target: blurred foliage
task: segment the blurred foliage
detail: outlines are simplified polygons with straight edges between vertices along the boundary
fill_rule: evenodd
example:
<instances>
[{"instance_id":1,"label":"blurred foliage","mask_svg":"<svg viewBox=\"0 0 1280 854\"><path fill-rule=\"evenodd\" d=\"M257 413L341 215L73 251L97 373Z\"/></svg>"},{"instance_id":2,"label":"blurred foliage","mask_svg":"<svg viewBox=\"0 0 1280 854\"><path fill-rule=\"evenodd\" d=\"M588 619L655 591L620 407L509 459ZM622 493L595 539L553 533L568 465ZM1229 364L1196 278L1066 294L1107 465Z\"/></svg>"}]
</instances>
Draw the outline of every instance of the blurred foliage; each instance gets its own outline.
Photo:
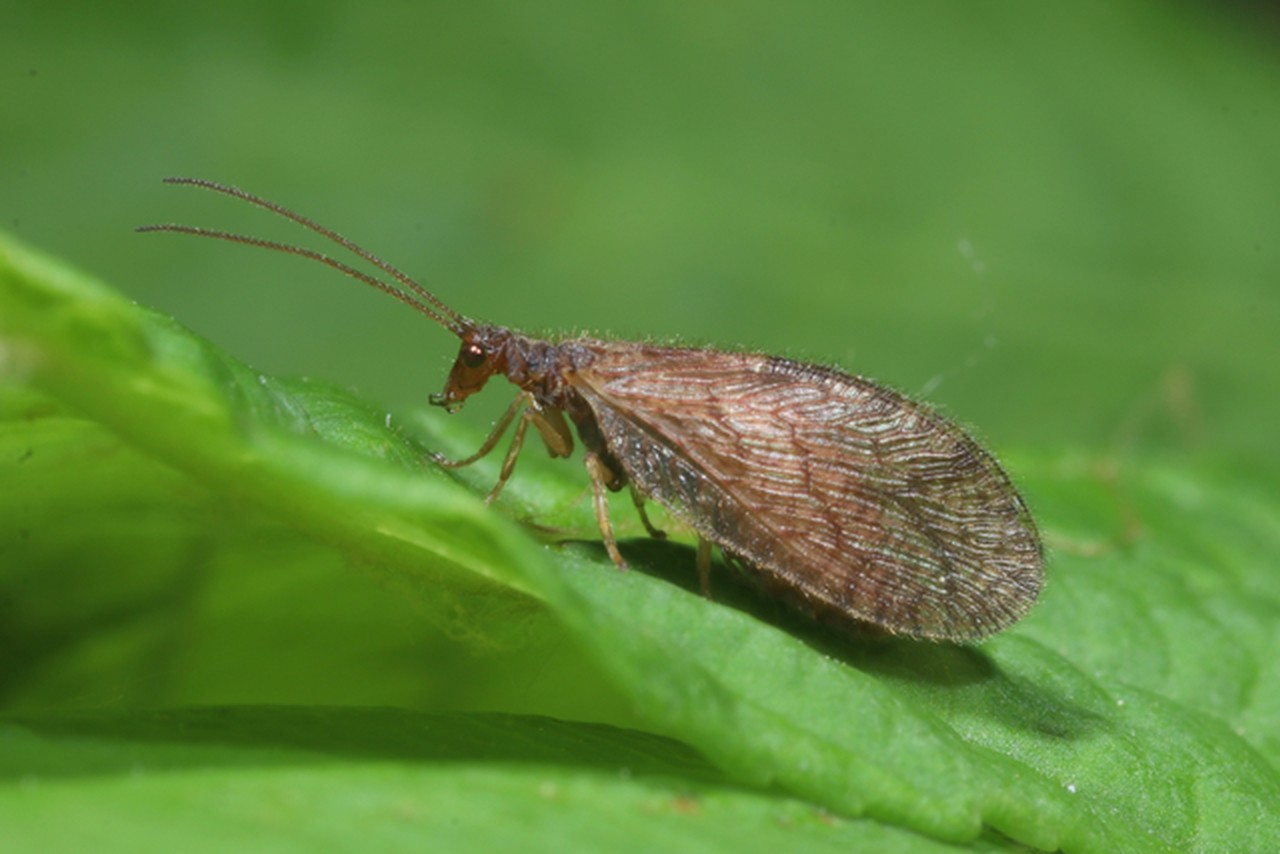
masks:
<instances>
[{"instance_id":1,"label":"blurred foliage","mask_svg":"<svg viewBox=\"0 0 1280 854\"><path fill-rule=\"evenodd\" d=\"M1208 6L1133 1L1052 7L1003 4L736 4L731 14L715 5L243 3L202 6L9 3L0 37L3 223L20 235L100 273L273 374L311 374L347 384L397 410L438 389L451 341L418 316L319 269L241 249L131 233L133 225L172 219L297 238L260 213L158 185L161 175L191 174L243 185L331 224L421 278L465 314L532 329L590 329L758 348L832 363L932 397L996 443L1100 445L1117 442L1266 452L1278 410L1274 330L1280 326L1274 150L1280 150L1273 32Z\"/></svg>"}]
</instances>

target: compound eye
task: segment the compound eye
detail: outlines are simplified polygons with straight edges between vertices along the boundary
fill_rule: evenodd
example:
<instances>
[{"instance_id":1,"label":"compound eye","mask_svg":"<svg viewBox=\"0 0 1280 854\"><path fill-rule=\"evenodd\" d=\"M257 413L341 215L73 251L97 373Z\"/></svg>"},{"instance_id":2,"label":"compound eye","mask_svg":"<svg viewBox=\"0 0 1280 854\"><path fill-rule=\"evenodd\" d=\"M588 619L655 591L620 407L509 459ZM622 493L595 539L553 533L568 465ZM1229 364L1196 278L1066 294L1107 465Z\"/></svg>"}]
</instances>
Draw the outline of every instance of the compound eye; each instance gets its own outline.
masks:
<instances>
[{"instance_id":1,"label":"compound eye","mask_svg":"<svg viewBox=\"0 0 1280 854\"><path fill-rule=\"evenodd\" d=\"M478 368L485 362L487 354L485 350L478 344L469 344L464 347L460 356L464 365L469 368Z\"/></svg>"}]
</instances>

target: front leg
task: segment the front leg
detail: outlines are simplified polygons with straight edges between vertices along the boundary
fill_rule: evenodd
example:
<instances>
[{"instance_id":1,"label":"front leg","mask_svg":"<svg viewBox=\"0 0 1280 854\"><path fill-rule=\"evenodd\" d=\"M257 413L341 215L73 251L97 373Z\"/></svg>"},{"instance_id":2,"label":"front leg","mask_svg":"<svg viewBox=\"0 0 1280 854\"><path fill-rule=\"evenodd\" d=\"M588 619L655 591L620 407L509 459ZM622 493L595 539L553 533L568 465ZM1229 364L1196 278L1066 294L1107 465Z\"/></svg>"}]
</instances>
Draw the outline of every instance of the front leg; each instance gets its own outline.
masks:
<instances>
[{"instance_id":1,"label":"front leg","mask_svg":"<svg viewBox=\"0 0 1280 854\"><path fill-rule=\"evenodd\" d=\"M516 416L527 403L527 396L522 394L517 397L499 419L478 450L467 458L452 460L437 452L432 452L430 456L434 462L446 469L461 468L472 464L486 456L493 450ZM497 482L484 499L484 503L489 504L498 496L514 468L515 460L522 446L529 418L526 410L518 425L512 442L504 459Z\"/></svg>"},{"instance_id":2,"label":"front leg","mask_svg":"<svg viewBox=\"0 0 1280 854\"><path fill-rule=\"evenodd\" d=\"M567 457L573 450L572 437L560 411L555 409L543 409L534 397L523 395L518 400L524 399L529 405L522 413L510 446L504 458L497 482L484 500L487 505L494 501L512 475L530 423L537 429L552 457Z\"/></svg>"},{"instance_id":3,"label":"front leg","mask_svg":"<svg viewBox=\"0 0 1280 854\"><path fill-rule=\"evenodd\" d=\"M483 501L487 504L492 503L498 496L512 475L519 455L522 449L529 424L533 423L544 441L552 457L566 457L572 452L573 440L560 410L542 408L534 396L522 392L512 403L499 419L477 452L463 459L451 460L438 453L432 453L431 458L444 468L460 468L474 463L491 453L516 417L520 415L512 440L504 457L497 481Z\"/></svg>"},{"instance_id":4,"label":"front leg","mask_svg":"<svg viewBox=\"0 0 1280 854\"><path fill-rule=\"evenodd\" d=\"M442 467L448 469L459 468L471 465L489 454L509 427L512 421L526 403L526 396L522 394L515 398L508 408L499 419L477 452L468 457L458 460L451 460L438 452L430 453L432 460Z\"/></svg>"}]
</instances>

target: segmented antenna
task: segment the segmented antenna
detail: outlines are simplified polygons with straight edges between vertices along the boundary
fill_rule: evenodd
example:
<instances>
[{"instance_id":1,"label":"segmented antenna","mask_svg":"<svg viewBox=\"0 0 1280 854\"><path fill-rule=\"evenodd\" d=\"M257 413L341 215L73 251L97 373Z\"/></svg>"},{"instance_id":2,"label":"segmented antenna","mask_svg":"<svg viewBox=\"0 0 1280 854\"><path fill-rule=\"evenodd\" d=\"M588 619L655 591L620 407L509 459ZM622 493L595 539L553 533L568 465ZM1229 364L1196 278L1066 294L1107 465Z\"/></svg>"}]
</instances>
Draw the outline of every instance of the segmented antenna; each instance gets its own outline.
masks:
<instances>
[{"instance_id":1,"label":"segmented antenna","mask_svg":"<svg viewBox=\"0 0 1280 854\"><path fill-rule=\"evenodd\" d=\"M438 322L460 337L475 327L474 322L451 309L424 287L394 266L338 233L284 207L235 187L197 178L169 177L164 179L164 183L192 186L228 195L272 212L326 238L387 273L408 291L316 250L226 231L171 223L140 226L136 232L172 232L214 238L294 255L320 262L348 276L386 293Z\"/></svg>"}]
</instances>

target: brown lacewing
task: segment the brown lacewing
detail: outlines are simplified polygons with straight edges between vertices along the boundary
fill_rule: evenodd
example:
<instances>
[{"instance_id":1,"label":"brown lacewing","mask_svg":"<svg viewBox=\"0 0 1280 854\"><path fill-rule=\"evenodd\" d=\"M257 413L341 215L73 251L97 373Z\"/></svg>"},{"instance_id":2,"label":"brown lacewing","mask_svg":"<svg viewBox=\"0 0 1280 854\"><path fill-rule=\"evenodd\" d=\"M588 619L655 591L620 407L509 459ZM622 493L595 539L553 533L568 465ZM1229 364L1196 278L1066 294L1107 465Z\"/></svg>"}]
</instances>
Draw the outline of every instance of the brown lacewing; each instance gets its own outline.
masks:
<instances>
[{"instance_id":1,"label":"brown lacewing","mask_svg":"<svg viewBox=\"0 0 1280 854\"><path fill-rule=\"evenodd\" d=\"M542 340L462 316L399 270L328 228L243 190L198 179L172 178L165 181L216 191L264 208L328 239L384 272L395 284L316 251L229 232L172 224L142 227L139 231L170 231L217 238L311 258L384 292L431 318L462 340L443 391L429 401L454 413L494 375L502 374L521 391L475 454L459 461L432 455L443 467L467 466L491 452L514 422L514 435L488 500L495 498L511 475L529 427L534 427L553 457L568 457L574 447L571 421L582 444L597 520L606 550L617 567L625 567L608 516L606 493L628 487L647 531L661 537L644 513L644 498L656 500L698 535L697 565L705 594L713 543L763 589L819 621L865 626L912 637L956 641L976 640L1013 624L1030 609L1043 583L1043 549L1027 507L996 460L958 426L929 408L869 380L824 367L761 354L593 339Z\"/></svg>"}]
</instances>

